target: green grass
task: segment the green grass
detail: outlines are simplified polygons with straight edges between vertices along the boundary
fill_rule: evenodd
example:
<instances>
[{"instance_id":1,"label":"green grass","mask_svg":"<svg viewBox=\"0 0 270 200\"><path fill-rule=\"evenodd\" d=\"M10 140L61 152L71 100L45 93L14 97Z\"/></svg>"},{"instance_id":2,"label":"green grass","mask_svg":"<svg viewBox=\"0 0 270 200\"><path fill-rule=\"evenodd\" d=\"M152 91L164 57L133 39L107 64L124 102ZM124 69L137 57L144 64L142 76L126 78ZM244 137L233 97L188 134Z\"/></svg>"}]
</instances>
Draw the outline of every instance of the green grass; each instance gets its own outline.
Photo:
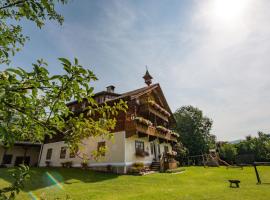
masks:
<instances>
[{"instance_id":1,"label":"green grass","mask_svg":"<svg viewBox=\"0 0 270 200\"><path fill-rule=\"evenodd\" d=\"M227 169L223 167L215 168L189 167L182 173L178 174L160 173L143 176L119 175L99 173L77 169L31 169L31 180L27 182L25 189L18 197L19 200L23 200L30 199L29 192L39 197L42 196L48 199L54 199L57 197L64 198L68 195L75 200L89 200L125 200L129 199L134 200L205 200L216 200L220 199L225 200L268 200L270 196L270 184L266 184L256 185L256 179L253 167L245 167L243 170L239 169ZM8 185L11 180L8 175L13 169L0 169L0 188ZM259 167L259 170L262 175L262 180L266 182L270 183L270 167ZM239 189L229 187L228 179L238 179L241 181ZM62 189L53 183L45 172L49 172L53 177L59 181Z\"/></svg>"}]
</instances>

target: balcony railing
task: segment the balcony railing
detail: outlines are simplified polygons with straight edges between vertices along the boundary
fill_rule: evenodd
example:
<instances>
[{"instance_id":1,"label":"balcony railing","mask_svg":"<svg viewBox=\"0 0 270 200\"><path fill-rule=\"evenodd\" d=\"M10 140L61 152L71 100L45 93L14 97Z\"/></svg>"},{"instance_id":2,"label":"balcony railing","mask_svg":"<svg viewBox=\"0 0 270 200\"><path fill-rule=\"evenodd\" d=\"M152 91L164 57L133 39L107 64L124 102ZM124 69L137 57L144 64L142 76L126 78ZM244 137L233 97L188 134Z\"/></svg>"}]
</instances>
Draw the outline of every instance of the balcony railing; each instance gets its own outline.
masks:
<instances>
[{"instance_id":1,"label":"balcony railing","mask_svg":"<svg viewBox=\"0 0 270 200\"><path fill-rule=\"evenodd\" d=\"M152 136L163 139L177 142L177 138L175 135L171 134L172 132L168 130L166 133L165 130L161 130L159 126L159 128L157 128L149 124L148 126L145 122L141 122L138 120L132 120L126 123L126 127L127 137L131 136L137 133L142 133L147 135Z\"/></svg>"}]
</instances>

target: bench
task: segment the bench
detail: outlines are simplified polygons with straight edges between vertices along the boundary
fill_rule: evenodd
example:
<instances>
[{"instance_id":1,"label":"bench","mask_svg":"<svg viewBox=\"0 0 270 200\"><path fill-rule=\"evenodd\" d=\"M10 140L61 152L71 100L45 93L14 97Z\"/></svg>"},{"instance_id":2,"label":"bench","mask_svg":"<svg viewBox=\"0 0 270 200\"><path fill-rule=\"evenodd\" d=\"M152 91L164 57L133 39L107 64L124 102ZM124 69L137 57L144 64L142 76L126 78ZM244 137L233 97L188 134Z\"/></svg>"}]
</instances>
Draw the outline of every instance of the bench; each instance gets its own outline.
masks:
<instances>
[{"instance_id":1,"label":"bench","mask_svg":"<svg viewBox=\"0 0 270 200\"><path fill-rule=\"evenodd\" d=\"M239 185L240 181L238 180L229 180L230 184L230 187L233 187L233 184L235 184L236 188L239 188Z\"/></svg>"}]
</instances>

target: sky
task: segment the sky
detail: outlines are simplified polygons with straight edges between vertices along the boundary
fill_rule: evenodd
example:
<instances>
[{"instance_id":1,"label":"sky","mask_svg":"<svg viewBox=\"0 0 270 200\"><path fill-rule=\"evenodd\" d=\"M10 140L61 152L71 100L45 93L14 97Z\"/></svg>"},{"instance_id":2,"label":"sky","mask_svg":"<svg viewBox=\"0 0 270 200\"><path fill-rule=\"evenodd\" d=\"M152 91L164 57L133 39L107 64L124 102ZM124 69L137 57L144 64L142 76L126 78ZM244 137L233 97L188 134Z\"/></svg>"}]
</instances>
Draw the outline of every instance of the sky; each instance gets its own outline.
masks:
<instances>
[{"instance_id":1,"label":"sky","mask_svg":"<svg viewBox=\"0 0 270 200\"><path fill-rule=\"evenodd\" d=\"M43 29L38 29L34 24L23 22L24 33L31 38L22 51L13 58L12 66L18 66L29 69L36 59L43 58L49 63L49 69L52 74L62 73L58 57L72 58L77 57L82 65L94 71L99 79L94 85L96 93L111 84L116 86L116 92L120 93L139 88L145 86L142 76L145 72L145 66L147 65L150 73L154 78L154 82L160 84L170 106L173 111L184 105L192 105L201 109L205 115L213 120L213 127L211 133L216 135L218 140L232 140L241 139L248 135L256 135L258 130L270 133L270 21L270 0L155 0L133 0L128 1L114 0L72 0L66 5L57 7L57 9L65 18L65 23L61 26L55 22L47 22Z\"/></svg>"}]
</instances>

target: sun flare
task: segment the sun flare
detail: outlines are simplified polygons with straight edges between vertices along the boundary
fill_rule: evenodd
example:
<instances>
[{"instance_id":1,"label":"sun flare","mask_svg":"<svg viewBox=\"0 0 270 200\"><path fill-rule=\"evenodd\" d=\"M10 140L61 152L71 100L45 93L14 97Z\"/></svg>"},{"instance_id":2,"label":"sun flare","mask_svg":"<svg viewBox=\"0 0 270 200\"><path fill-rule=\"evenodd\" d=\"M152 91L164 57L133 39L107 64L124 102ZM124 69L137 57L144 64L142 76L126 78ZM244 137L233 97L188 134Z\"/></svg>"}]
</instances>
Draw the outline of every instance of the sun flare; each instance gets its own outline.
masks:
<instances>
[{"instance_id":1,"label":"sun flare","mask_svg":"<svg viewBox=\"0 0 270 200\"><path fill-rule=\"evenodd\" d=\"M231 23L240 19L244 17L247 12L247 8L250 4L250 0L212 0L210 4L210 9L212 13L212 17L216 19L215 20L226 23Z\"/></svg>"}]
</instances>

